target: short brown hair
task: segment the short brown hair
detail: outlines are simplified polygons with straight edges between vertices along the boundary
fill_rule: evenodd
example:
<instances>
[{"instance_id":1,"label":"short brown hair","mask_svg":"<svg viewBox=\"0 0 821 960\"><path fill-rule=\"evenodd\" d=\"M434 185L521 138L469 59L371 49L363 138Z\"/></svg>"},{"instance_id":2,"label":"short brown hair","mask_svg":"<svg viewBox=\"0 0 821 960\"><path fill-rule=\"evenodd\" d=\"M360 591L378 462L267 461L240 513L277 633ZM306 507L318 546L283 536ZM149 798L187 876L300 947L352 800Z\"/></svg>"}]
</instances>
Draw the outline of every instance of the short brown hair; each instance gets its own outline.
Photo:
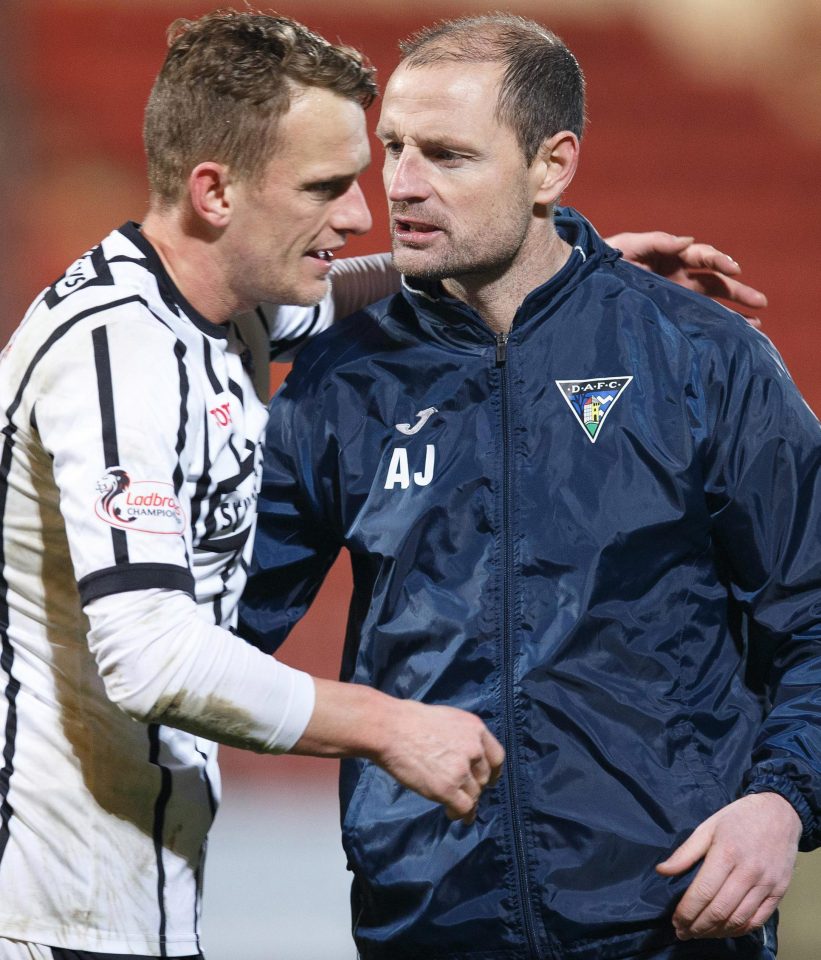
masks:
<instances>
[{"instance_id":1,"label":"short brown hair","mask_svg":"<svg viewBox=\"0 0 821 960\"><path fill-rule=\"evenodd\" d=\"M562 130L570 130L581 139L585 121L585 80L577 60L561 39L538 23L512 14L493 13L440 22L422 30L400 44L403 65L410 68L444 62L502 63L505 67L496 108L496 118L514 131L528 165L533 161L543 140Z\"/></svg>"},{"instance_id":2,"label":"short brown hair","mask_svg":"<svg viewBox=\"0 0 821 960\"><path fill-rule=\"evenodd\" d=\"M166 205L180 200L189 172L199 163L208 160L226 164L239 178L251 180L261 174L275 147L278 123L301 86L326 88L367 108L378 94L373 68L352 48L334 45L290 18L250 11L219 10L195 20L178 19L168 28L169 51L148 98L143 130L152 198Z\"/></svg>"}]
</instances>

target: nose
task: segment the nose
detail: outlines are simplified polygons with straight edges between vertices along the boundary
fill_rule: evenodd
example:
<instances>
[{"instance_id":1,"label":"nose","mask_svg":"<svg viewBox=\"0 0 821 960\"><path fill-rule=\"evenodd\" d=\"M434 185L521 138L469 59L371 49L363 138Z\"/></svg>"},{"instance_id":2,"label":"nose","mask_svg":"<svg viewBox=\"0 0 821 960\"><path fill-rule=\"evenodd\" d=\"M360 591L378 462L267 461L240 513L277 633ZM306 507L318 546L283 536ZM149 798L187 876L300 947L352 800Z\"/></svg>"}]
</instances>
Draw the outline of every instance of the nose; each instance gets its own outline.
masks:
<instances>
[{"instance_id":1,"label":"nose","mask_svg":"<svg viewBox=\"0 0 821 960\"><path fill-rule=\"evenodd\" d=\"M386 157L383 173L386 193L388 200L393 202L425 199L429 191L429 186L423 174L421 159L411 147L405 146L397 159Z\"/></svg>"},{"instance_id":2,"label":"nose","mask_svg":"<svg viewBox=\"0 0 821 960\"><path fill-rule=\"evenodd\" d=\"M358 182L354 182L347 191L336 208L332 226L339 232L358 234L366 233L371 228L373 220L361 187Z\"/></svg>"}]
</instances>

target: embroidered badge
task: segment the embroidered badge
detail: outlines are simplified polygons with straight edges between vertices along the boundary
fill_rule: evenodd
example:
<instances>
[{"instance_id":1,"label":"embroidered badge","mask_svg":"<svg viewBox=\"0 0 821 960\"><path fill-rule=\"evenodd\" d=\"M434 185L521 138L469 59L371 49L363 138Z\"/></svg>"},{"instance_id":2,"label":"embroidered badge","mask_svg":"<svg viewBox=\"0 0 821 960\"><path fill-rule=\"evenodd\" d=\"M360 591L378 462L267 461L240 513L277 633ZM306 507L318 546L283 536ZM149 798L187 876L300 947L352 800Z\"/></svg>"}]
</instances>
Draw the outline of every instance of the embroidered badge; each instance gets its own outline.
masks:
<instances>
[{"instance_id":1,"label":"embroidered badge","mask_svg":"<svg viewBox=\"0 0 821 960\"><path fill-rule=\"evenodd\" d=\"M601 377L578 380L554 381L590 441L595 444L607 416L632 380L632 376Z\"/></svg>"}]
</instances>

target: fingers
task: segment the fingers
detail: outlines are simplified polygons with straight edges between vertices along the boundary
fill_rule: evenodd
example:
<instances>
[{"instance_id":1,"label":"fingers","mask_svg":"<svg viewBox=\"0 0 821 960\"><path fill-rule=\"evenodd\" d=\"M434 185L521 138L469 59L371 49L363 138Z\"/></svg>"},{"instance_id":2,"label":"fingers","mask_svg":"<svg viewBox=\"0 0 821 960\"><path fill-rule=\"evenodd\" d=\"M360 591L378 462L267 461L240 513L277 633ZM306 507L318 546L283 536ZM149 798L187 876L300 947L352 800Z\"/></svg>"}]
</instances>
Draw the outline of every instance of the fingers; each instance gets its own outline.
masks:
<instances>
[{"instance_id":1,"label":"fingers","mask_svg":"<svg viewBox=\"0 0 821 960\"><path fill-rule=\"evenodd\" d=\"M727 918L740 901L746 890L737 892L729 885L725 886L734 866L728 859L714 855L706 859L679 903L673 915L673 924L679 939L690 939L705 930L710 929L718 922Z\"/></svg>"},{"instance_id":2,"label":"fingers","mask_svg":"<svg viewBox=\"0 0 821 960\"><path fill-rule=\"evenodd\" d=\"M768 304L768 300L764 293L756 289L720 272L712 272L705 270L694 269L689 271L686 286L695 291L711 297L724 299L745 307L756 309L764 309Z\"/></svg>"},{"instance_id":3,"label":"fingers","mask_svg":"<svg viewBox=\"0 0 821 960\"><path fill-rule=\"evenodd\" d=\"M495 785L501 774L504 757L504 749L486 727L482 732L482 741L483 751L471 759L470 772L463 780L454 798L446 806L446 812L450 819L458 819L468 824L474 823L481 794L486 787Z\"/></svg>"},{"instance_id":4,"label":"fingers","mask_svg":"<svg viewBox=\"0 0 821 960\"><path fill-rule=\"evenodd\" d=\"M713 271L731 276L741 273L741 267L733 258L725 254L708 244L700 243L691 243L680 251L680 257L685 266L691 269L701 269Z\"/></svg>"},{"instance_id":5,"label":"fingers","mask_svg":"<svg viewBox=\"0 0 821 960\"><path fill-rule=\"evenodd\" d=\"M762 292L735 279L742 272L739 264L731 257L709 244L694 242L692 237L674 235L658 231L643 233L622 233L608 239L608 243L622 251L626 260L643 269L653 271L703 295L721 298L748 310L759 310L767 307L767 298ZM760 325L754 319L752 325Z\"/></svg>"},{"instance_id":6,"label":"fingers","mask_svg":"<svg viewBox=\"0 0 821 960\"><path fill-rule=\"evenodd\" d=\"M474 779L470 778L462 785L444 805L445 813L450 820L460 820L469 826L475 821L482 789Z\"/></svg>"},{"instance_id":7,"label":"fingers","mask_svg":"<svg viewBox=\"0 0 821 960\"><path fill-rule=\"evenodd\" d=\"M675 875L689 868L703 855L703 863L673 914L673 923L679 939L739 936L766 923L787 890L794 866L801 830L800 818L790 803L776 794L763 792L741 798L723 808L699 826L687 840L656 870L665 875Z\"/></svg>"},{"instance_id":8,"label":"fingers","mask_svg":"<svg viewBox=\"0 0 821 960\"><path fill-rule=\"evenodd\" d=\"M697 827L684 843L679 846L667 860L660 863L656 866L656 871L666 876L678 875L688 870L707 854L713 839L712 818L709 818Z\"/></svg>"},{"instance_id":9,"label":"fingers","mask_svg":"<svg viewBox=\"0 0 821 960\"><path fill-rule=\"evenodd\" d=\"M490 781L492 773L491 766L487 756L483 754L482 756L471 763L471 771L474 779L480 789L483 789Z\"/></svg>"},{"instance_id":10,"label":"fingers","mask_svg":"<svg viewBox=\"0 0 821 960\"><path fill-rule=\"evenodd\" d=\"M481 792L499 780L505 751L479 717L459 709L440 705L427 705L412 701L390 699L390 716L397 721L395 727L383 738L384 748L374 759L402 784L429 799L442 804L448 817L470 823L474 822Z\"/></svg>"},{"instance_id":11,"label":"fingers","mask_svg":"<svg viewBox=\"0 0 821 960\"><path fill-rule=\"evenodd\" d=\"M692 243L680 251L680 259L688 275L690 288L707 296L725 299L742 306L754 309L764 309L768 304L766 294L733 278L741 273L741 267L733 258L708 244Z\"/></svg>"},{"instance_id":12,"label":"fingers","mask_svg":"<svg viewBox=\"0 0 821 960\"><path fill-rule=\"evenodd\" d=\"M490 774L486 784L493 787L498 781L502 772L505 756L505 751L501 744L486 727L482 737L487 762L489 766Z\"/></svg>"},{"instance_id":13,"label":"fingers","mask_svg":"<svg viewBox=\"0 0 821 960\"><path fill-rule=\"evenodd\" d=\"M677 236L661 231L651 231L639 233L627 232L618 234L606 239L607 244L622 251L625 258L647 269L652 268L648 265L642 262L645 258L663 256L677 256L694 242L694 238L690 236Z\"/></svg>"},{"instance_id":14,"label":"fingers","mask_svg":"<svg viewBox=\"0 0 821 960\"><path fill-rule=\"evenodd\" d=\"M682 940L741 936L764 924L775 910L785 891L776 894L768 881L764 881L751 885L749 875L737 869L730 872L703 906L694 916L690 914L690 907L684 908L684 899L674 914L673 921L678 939Z\"/></svg>"}]
</instances>

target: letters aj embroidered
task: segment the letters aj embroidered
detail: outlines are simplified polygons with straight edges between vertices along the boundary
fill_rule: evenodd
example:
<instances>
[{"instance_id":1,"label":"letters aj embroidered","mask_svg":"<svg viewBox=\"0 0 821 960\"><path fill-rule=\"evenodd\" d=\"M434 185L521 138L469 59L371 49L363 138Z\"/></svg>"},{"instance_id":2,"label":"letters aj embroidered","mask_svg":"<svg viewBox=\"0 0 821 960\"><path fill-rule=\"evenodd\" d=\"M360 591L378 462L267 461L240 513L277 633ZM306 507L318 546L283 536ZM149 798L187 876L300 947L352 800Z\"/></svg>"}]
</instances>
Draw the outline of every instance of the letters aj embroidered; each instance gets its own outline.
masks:
<instances>
[{"instance_id":1,"label":"letters aj embroidered","mask_svg":"<svg viewBox=\"0 0 821 960\"><path fill-rule=\"evenodd\" d=\"M435 448L433 444L427 444L425 448L425 460L423 470L411 473L407 447L398 447L393 450L384 486L387 491L398 485L402 489L408 489L412 481L415 486L426 486L432 481L435 461Z\"/></svg>"}]
</instances>

